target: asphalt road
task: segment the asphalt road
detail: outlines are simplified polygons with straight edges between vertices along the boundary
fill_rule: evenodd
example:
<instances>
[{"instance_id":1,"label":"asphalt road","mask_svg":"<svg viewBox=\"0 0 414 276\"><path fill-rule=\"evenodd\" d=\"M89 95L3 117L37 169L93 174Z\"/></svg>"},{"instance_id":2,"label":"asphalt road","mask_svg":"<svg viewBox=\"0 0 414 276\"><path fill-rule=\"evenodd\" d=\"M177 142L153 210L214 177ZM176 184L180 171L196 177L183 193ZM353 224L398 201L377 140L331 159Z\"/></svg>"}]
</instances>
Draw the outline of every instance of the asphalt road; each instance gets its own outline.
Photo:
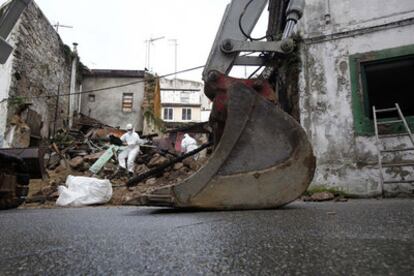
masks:
<instances>
[{"instance_id":1,"label":"asphalt road","mask_svg":"<svg viewBox=\"0 0 414 276\"><path fill-rule=\"evenodd\" d=\"M105 208L12 210L0 212L0 275L28 274L45 275L203 275L343 275L414 275L414 200L355 200L345 203L307 203L297 202L278 210L222 212L178 212L170 209L150 208Z\"/></svg>"}]
</instances>

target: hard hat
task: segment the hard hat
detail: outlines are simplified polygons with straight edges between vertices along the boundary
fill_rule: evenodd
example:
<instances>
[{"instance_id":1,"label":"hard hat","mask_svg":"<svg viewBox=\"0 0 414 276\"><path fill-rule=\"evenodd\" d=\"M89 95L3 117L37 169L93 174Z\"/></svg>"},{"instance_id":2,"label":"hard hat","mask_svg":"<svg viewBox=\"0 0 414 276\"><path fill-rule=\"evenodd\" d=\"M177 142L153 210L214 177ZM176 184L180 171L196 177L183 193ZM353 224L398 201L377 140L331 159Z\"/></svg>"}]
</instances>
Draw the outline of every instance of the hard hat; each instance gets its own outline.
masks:
<instances>
[{"instance_id":1,"label":"hard hat","mask_svg":"<svg viewBox=\"0 0 414 276\"><path fill-rule=\"evenodd\" d=\"M132 124L127 124L126 127L127 130L132 130L133 128Z\"/></svg>"}]
</instances>

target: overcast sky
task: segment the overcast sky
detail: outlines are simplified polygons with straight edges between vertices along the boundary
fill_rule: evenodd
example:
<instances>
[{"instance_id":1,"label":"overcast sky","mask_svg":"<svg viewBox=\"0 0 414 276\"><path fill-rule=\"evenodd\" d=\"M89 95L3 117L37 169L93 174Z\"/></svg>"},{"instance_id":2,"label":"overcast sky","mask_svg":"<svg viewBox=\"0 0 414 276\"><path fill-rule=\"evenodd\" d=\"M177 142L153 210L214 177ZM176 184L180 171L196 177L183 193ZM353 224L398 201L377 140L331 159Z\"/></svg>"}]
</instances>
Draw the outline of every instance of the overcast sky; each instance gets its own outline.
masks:
<instances>
[{"instance_id":1,"label":"overcast sky","mask_svg":"<svg viewBox=\"0 0 414 276\"><path fill-rule=\"evenodd\" d=\"M177 68L181 70L205 64L217 30L226 6L231 0L89 0L35 0L52 24L58 23L73 26L73 28L60 28L59 32L64 42L71 46L73 41L79 43L78 49L82 62L90 68L111 69L133 69L143 70L145 66L146 54L146 47L145 40L164 36L166 38L154 42L151 46L151 52L150 67L160 75L174 72L175 65L174 43L170 39L177 39L178 43ZM201 70L177 76L181 78L201 80ZM1 5L6 1L0 0ZM265 17L261 22L266 22Z\"/></svg>"}]
</instances>

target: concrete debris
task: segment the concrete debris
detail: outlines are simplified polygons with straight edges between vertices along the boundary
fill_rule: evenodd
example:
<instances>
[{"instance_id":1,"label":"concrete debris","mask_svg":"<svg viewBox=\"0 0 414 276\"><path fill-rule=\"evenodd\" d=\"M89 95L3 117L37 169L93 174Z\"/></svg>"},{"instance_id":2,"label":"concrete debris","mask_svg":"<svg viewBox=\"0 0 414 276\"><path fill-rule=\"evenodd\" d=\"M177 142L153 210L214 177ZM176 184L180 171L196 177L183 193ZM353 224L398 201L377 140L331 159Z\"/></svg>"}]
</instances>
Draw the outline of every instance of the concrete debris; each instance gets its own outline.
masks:
<instances>
[{"instance_id":1,"label":"concrete debris","mask_svg":"<svg viewBox=\"0 0 414 276\"><path fill-rule=\"evenodd\" d=\"M168 162L169 160L168 158L164 157L159 154L155 154L148 164L148 167L151 168L157 167L162 165Z\"/></svg>"},{"instance_id":2,"label":"concrete debris","mask_svg":"<svg viewBox=\"0 0 414 276\"><path fill-rule=\"evenodd\" d=\"M59 130L51 144L45 160L45 165L49 177L45 180L38 180L30 182L30 190L25 207L56 207L55 203L59 195L57 187L65 185L68 175L88 177L111 180L113 190L112 200L107 204L120 205L154 189L179 182L193 174L208 160L207 156L196 160L190 157L183 156L184 160L175 161L182 154L174 149L174 145L166 149L153 142L162 140L171 141L169 137L158 137L154 135L140 136L148 140L147 147L141 147L141 152L135 162L136 163L134 177L140 176L152 171L151 175L144 178L135 187L127 187L126 184L131 177L127 172L119 167L117 157L119 146L112 145L109 136L120 137L125 131L107 126L101 125L95 120L75 124L75 128L69 131ZM166 167L166 164L173 164Z\"/></svg>"},{"instance_id":3,"label":"concrete debris","mask_svg":"<svg viewBox=\"0 0 414 276\"><path fill-rule=\"evenodd\" d=\"M183 162L184 165L192 170L196 171L197 170L199 169L199 165L198 165L197 161L192 158L187 158L189 159L185 159Z\"/></svg>"},{"instance_id":4,"label":"concrete debris","mask_svg":"<svg viewBox=\"0 0 414 276\"><path fill-rule=\"evenodd\" d=\"M69 163L70 167L74 169L78 169L81 168L84 163L84 159L80 156L78 156L74 158L69 161Z\"/></svg>"},{"instance_id":5,"label":"concrete debris","mask_svg":"<svg viewBox=\"0 0 414 276\"><path fill-rule=\"evenodd\" d=\"M153 185L157 183L157 179L155 178L151 178L147 180L146 180L145 184L148 185Z\"/></svg>"},{"instance_id":6,"label":"concrete debris","mask_svg":"<svg viewBox=\"0 0 414 276\"><path fill-rule=\"evenodd\" d=\"M20 116L16 115L14 115L11 119L8 129L6 130L5 137L5 141L4 141L6 146L12 148L26 148L30 146L31 131L29 126L24 122Z\"/></svg>"},{"instance_id":7,"label":"concrete debris","mask_svg":"<svg viewBox=\"0 0 414 276\"><path fill-rule=\"evenodd\" d=\"M178 170L179 170L184 167L184 164L180 162L178 163L176 163L173 168L173 169L177 171Z\"/></svg>"},{"instance_id":8,"label":"concrete debris","mask_svg":"<svg viewBox=\"0 0 414 276\"><path fill-rule=\"evenodd\" d=\"M341 195L335 195L334 193L327 191L323 191L319 192L316 192L310 195L303 195L301 198L302 201L311 201L318 202L329 201L333 200L337 202L344 202L348 201L348 199Z\"/></svg>"},{"instance_id":9,"label":"concrete debris","mask_svg":"<svg viewBox=\"0 0 414 276\"><path fill-rule=\"evenodd\" d=\"M329 192L321 192L319 193L314 193L311 197L312 200L315 201L326 201L331 200L335 198L334 194L333 194Z\"/></svg>"},{"instance_id":10,"label":"concrete debris","mask_svg":"<svg viewBox=\"0 0 414 276\"><path fill-rule=\"evenodd\" d=\"M83 158L85 162L95 162L103 155L105 151L102 151L98 152L84 156Z\"/></svg>"}]
</instances>

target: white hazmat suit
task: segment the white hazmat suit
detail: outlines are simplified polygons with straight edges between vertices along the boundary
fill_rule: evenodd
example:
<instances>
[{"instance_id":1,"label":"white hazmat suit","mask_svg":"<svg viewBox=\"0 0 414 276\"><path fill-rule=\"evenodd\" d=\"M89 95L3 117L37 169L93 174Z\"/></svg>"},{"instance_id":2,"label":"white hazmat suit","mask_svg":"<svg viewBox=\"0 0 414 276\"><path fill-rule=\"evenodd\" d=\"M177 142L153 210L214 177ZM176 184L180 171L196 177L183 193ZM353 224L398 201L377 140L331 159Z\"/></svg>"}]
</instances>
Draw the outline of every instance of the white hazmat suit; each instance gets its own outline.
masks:
<instances>
[{"instance_id":1,"label":"white hazmat suit","mask_svg":"<svg viewBox=\"0 0 414 276\"><path fill-rule=\"evenodd\" d=\"M188 134L184 134L184 138L181 142L181 148L182 152L187 153L192 151L198 148L197 141ZM195 158L196 160L198 156L195 156Z\"/></svg>"},{"instance_id":2,"label":"white hazmat suit","mask_svg":"<svg viewBox=\"0 0 414 276\"><path fill-rule=\"evenodd\" d=\"M134 173L135 164L135 160L140 151L140 145L144 144L146 140L141 140L139 136L136 132L129 130L128 132L121 136L120 140L121 139L123 143L127 144L127 148L120 153L118 157L119 163L119 165L123 168L128 168L128 172ZM126 163L126 159L128 159L127 162L127 166Z\"/></svg>"}]
</instances>

